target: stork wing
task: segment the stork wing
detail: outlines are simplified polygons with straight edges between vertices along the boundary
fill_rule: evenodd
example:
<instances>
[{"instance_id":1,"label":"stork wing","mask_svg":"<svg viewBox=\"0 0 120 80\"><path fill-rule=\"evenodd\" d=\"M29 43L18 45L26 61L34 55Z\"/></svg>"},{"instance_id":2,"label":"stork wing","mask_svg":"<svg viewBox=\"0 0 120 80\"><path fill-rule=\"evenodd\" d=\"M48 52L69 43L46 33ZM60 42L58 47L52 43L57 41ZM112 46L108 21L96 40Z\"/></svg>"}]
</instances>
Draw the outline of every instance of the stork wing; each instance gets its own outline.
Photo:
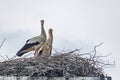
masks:
<instances>
[{"instance_id":1,"label":"stork wing","mask_svg":"<svg viewBox=\"0 0 120 80\"><path fill-rule=\"evenodd\" d=\"M30 48L39 44L41 43L36 40L34 42L32 39L32 42L30 38L29 40L27 40L25 45L17 52L17 56L21 56L25 53L27 53L23 51L26 50Z\"/></svg>"},{"instance_id":2,"label":"stork wing","mask_svg":"<svg viewBox=\"0 0 120 80\"><path fill-rule=\"evenodd\" d=\"M30 39L27 40L26 43L21 50L25 50L32 47L37 45L43 42L41 41L43 40L40 40L39 36L35 36L37 37L34 37Z\"/></svg>"},{"instance_id":3,"label":"stork wing","mask_svg":"<svg viewBox=\"0 0 120 80\"><path fill-rule=\"evenodd\" d=\"M33 43L25 44L21 49L21 51L25 50L34 46L39 44L39 42L35 41L37 42Z\"/></svg>"}]
</instances>

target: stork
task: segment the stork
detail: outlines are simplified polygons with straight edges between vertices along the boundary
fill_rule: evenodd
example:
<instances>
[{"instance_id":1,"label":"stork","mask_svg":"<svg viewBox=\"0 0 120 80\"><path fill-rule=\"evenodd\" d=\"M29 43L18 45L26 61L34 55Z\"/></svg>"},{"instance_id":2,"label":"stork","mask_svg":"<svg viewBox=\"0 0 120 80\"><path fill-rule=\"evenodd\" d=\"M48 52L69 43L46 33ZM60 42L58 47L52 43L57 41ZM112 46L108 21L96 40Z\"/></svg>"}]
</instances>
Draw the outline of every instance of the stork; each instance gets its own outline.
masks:
<instances>
[{"instance_id":1,"label":"stork","mask_svg":"<svg viewBox=\"0 0 120 80\"><path fill-rule=\"evenodd\" d=\"M39 55L41 55L41 57L50 57L52 49L53 37L53 29L50 28L48 32L49 36L49 37L39 51Z\"/></svg>"},{"instance_id":2,"label":"stork","mask_svg":"<svg viewBox=\"0 0 120 80\"><path fill-rule=\"evenodd\" d=\"M40 35L27 40L24 46L18 51L16 55L19 57L20 57L25 53L32 51L36 51L34 53L34 55L36 58L38 54L38 51L45 42L46 40L46 33L44 29L44 20L41 20L41 34Z\"/></svg>"}]
</instances>

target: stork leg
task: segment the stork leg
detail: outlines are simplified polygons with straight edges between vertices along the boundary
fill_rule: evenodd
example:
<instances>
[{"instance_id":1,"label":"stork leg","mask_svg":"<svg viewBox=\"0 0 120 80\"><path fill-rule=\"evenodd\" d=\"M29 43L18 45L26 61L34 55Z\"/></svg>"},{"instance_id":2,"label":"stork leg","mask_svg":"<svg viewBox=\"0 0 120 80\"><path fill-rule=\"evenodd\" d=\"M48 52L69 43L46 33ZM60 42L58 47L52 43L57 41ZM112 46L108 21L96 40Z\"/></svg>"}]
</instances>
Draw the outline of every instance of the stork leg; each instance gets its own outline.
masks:
<instances>
[{"instance_id":1,"label":"stork leg","mask_svg":"<svg viewBox=\"0 0 120 80\"><path fill-rule=\"evenodd\" d=\"M38 55L38 51L35 51L34 55L35 59Z\"/></svg>"},{"instance_id":2,"label":"stork leg","mask_svg":"<svg viewBox=\"0 0 120 80\"><path fill-rule=\"evenodd\" d=\"M36 46L34 52L35 50L34 54L34 57L37 58L38 54L38 53Z\"/></svg>"}]
</instances>

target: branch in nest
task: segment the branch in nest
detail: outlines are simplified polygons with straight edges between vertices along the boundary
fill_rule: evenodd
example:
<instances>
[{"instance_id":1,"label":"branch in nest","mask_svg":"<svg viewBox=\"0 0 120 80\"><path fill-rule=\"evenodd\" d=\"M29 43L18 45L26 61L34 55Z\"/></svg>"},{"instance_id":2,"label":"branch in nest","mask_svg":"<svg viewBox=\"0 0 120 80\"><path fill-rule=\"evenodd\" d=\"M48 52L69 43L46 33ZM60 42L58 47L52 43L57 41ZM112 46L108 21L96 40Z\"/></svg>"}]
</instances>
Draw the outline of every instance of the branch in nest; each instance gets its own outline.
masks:
<instances>
[{"instance_id":1,"label":"branch in nest","mask_svg":"<svg viewBox=\"0 0 120 80\"><path fill-rule=\"evenodd\" d=\"M93 59L94 59L97 53L96 50L96 48L102 45L103 43L102 41L101 43L95 46L94 47L94 54L92 58Z\"/></svg>"},{"instance_id":2,"label":"branch in nest","mask_svg":"<svg viewBox=\"0 0 120 80\"><path fill-rule=\"evenodd\" d=\"M0 57L4 59L6 62L6 59L2 56L0 54Z\"/></svg>"},{"instance_id":3,"label":"branch in nest","mask_svg":"<svg viewBox=\"0 0 120 80\"><path fill-rule=\"evenodd\" d=\"M74 50L73 50L69 52L66 53L68 54L73 53L77 51L80 51L82 49L76 49Z\"/></svg>"},{"instance_id":4,"label":"branch in nest","mask_svg":"<svg viewBox=\"0 0 120 80\"><path fill-rule=\"evenodd\" d=\"M6 57L9 61L11 59L6 55Z\"/></svg>"},{"instance_id":5,"label":"branch in nest","mask_svg":"<svg viewBox=\"0 0 120 80\"><path fill-rule=\"evenodd\" d=\"M4 43L6 39L4 37L4 39L0 45L0 49Z\"/></svg>"},{"instance_id":6,"label":"branch in nest","mask_svg":"<svg viewBox=\"0 0 120 80\"><path fill-rule=\"evenodd\" d=\"M101 65L102 68L108 66L106 67L111 67L115 66L115 60L113 63L109 63L109 60L108 63L103 63L105 64Z\"/></svg>"},{"instance_id":7,"label":"branch in nest","mask_svg":"<svg viewBox=\"0 0 120 80\"><path fill-rule=\"evenodd\" d=\"M110 53L104 56L96 56L96 58L103 57L107 57L111 55L113 53Z\"/></svg>"}]
</instances>

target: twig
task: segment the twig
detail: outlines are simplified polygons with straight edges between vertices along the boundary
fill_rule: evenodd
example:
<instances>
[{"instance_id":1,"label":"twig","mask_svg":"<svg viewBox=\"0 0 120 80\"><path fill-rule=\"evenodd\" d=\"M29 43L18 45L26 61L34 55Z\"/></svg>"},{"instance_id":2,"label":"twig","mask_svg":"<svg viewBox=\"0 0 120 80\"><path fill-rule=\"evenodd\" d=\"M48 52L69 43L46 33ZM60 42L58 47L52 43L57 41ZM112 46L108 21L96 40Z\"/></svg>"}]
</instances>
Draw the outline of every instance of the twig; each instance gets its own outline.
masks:
<instances>
[{"instance_id":1,"label":"twig","mask_svg":"<svg viewBox=\"0 0 120 80\"><path fill-rule=\"evenodd\" d=\"M6 62L6 59L2 56L0 54L0 57L4 59Z\"/></svg>"},{"instance_id":2,"label":"twig","mask_svg":"<svg viewBox=\"0 0 120 80\"><path fill-rule=\"evenodd\" d=\"M16 55L11 58L9 59L12 60L16 57L18 56Z\"/></svg>"},{"instance_id":3,"label":"twig","mask_svg":"<svg viewBox=\"0 0 120 80\"><path fill-rule=\"evenodd\" d=\"M78 51L80 49L77 49L73 50L69 52L66 53L72 53Z\"/></svg>"},{"instance_id":4,"label":"twig","mask_svg":"<svg viewBox=\"0 0 120 80\"><path fill-rule=\"evenodd\" d=\"M82 49L76 49L74 50L73 50L69 52L66 52L69 54L80 50Z\"/></svg>"},{"instance_id":5,"label":"twig","mask_svg":"<svg viewBox=\"0 0 120 80\"><path fill-rule=\"evenodd\" d=\"M96 53L96 48L102 45L103 43L102 41L101 43L95 46L94 47L94 54L92 58L93 60L95 58L97 51Z\"/></svg>"},{"instance_id":6,"label":"twig","mask_svg":"<svg viewBox=\"0 0 120 80\"><path fill-rule=\"evenodd\" d=\"M111 55L113 53L110 53L104 56L96 56L97 58L100 57L107 57Z\"/></svg>"},{"instance_id":7,"label":"twig","mask_svg":"<svg viewBox=\"0 0 120 80\"><path fill-rule=\"evenodd\" d=\"M4 43L6 39L4 37L4 39L0 45L0 49Z\"/></svg>"},{"instance_id":8,"label":"twig","mask_svg":"<svg viewBox=\"0 0 120 80\"><path fill-rule=\"evenodd\" d=\"M6 55L6 57L9 61L11 59Z\"/></svg>"}]
</instances>

